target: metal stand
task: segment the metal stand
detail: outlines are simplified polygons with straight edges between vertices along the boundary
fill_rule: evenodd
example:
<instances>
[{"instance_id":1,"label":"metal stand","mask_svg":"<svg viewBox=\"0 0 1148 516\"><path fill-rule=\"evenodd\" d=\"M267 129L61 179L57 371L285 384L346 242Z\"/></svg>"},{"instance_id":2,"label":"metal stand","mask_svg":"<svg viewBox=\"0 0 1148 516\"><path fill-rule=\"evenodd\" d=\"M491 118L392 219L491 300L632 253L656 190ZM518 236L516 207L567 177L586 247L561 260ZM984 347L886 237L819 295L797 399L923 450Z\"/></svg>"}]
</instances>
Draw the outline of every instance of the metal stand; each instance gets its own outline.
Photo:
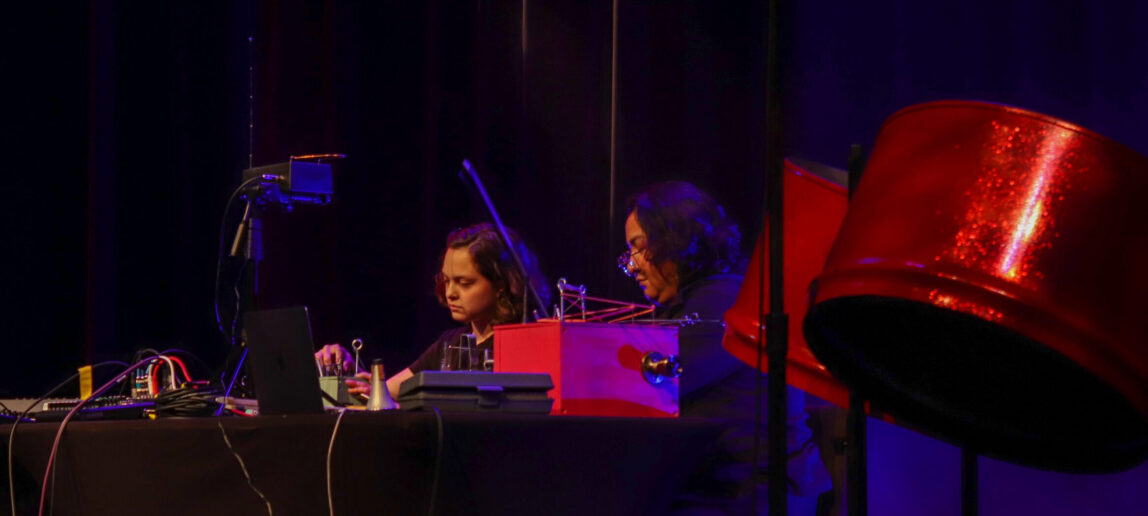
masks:
<instances>
[{"instance_id":1,"label":"metal stand","mask_svg":"<svg viewBox=\"0 0 1148 516\"><path fill-rule=\"evenodd\" d=\"M846 489L847 515L852 516L865 516L867 511L867 426L865 401L859 393L851 390L847 420L846 473L847 482ZM862 146L856 144L851 146L848 161L848 192L850 199L858 184L864 167Z\"/></svg>"},{"instance_id":2,"label":"metal stand","mask_svg":"<svg viewBox=\"0 0 1148 516\"><path fill-rule=\"evenodd\" d=\"M240 308L237 318L243 313L257 309L258 287L258 276L259 262L264 259L262 228L262 218L264 207L258 198L248 200L243 220L239 224L230 255L234 257L239 257L241 247L244 264L241 270L242 277L240 282L239 295ZM233 334L233 345L235 339Z\"/></svg>"},{"instance_id":3,"label":"metal stand","mask_svg":"<svg viewBox=\"0 0 1148 516\"><path fill-rule=\"evenodd\" d=\"M867 425L865 409L865 402L857 392L851 390L847 421L846 456L846 503L848 516L865 516L867 512Z\"/></svg>"},{"instance_id":4,"label":"metal stand","mask_svg":"<svg viewBox=\"0 0 1148 516\"><path fill-rule=\"evenodd\" d=\"M961 470L962 516L976 516L978 513L978 457L976 453L967 447L961 447Z\"/></svg>"},{"instance_id":5,"label":"metal stand","mask_svg":"<svg viewBox=\"0 0 1148 516\"><path fill-rule=\"evenodd\" d=\"M243 181L227 202L228 208L236 196L242 195L246 202L246 207L231 245L229 257L240 257L241 248L244 260L239 272L240 276L236 287L237 305L230 334L231 349L222 374L227 387L225 395L229 396L237 378L241 375L246 352L245 346L237 344L241 315L258 309L259 283L259 263L264 259L262 225L262 217L267 206L274 205L290 211L295 204L325 205L331 202L333 191L333 183L330 165L319 162L323 159L343 159L345 154L316 154L301 156L292 156L288 162L249 168L242 172ZM230 380L225 377L233 362L237 362ZM241 384L241 390L251 386ZM226 207L223 218L227 218ZM315 163L304 161L314 159Z\"/></svg>"},{"instance_id":6,"label":"metal stand","mask_svg":"<svg viewBox=\"0 0 1148 516\"><path fill-rule=\"evenodd\" d=\"M766 205L769 215L769 313L765 318L765 346L768 359L768 456L769 514L773 516L785 516L788 510L787 451L787 432L786 359L788 351L788 316L784 310L783 186L784 182L783 143L781 121L781 86L778 44L780 1L775 0L768 3L766 86Z\"/></svg>"},{"instance_id":7,"label":"metal stand","mask_svg":"<svg viewBox=\"0 0 1148 516\"><path fill-rule=\"evenodd\" d=\"M526 287L523 298L523 323L527 322L529 310L529 299L533 298L541 317L548 318L550 313L542 300L529 274L512 242L506 229L480 179L468 160L462 160L463 169L458 176L481 197L489 213L506 249L514 260L521 273Z\"/></svg>"},{"instance_id":8,"label":"metal stand","mask_svg":"<svg viewBox=\"0 0 1148 516\"><path fill-rule=\"evenodd\" d=\"M784 313L770 313L766 319L766 349L768 358L769 370L767 386L768 398L768 437L769 515L786 515L788 508L787 460L788 455L787 442L786 356L788 351L788 315Z\"/></svg>"},{"instance_id":9,"label":"metal stand","mask_svg":"<svg viewBox=\"0 0 1148 516\"><path fill-rule=\"evenodd\" d=\"M231 334L232 346L225 363L225 373L231 371L230 378L224 377L225 395L229 397L233 395L233 389L243 372L247 351L245 344L235 333L241 333L242 321L242 314L258 309L259 275L259 262L263 260L262 216L264 207L258 199L249 199L245 211L243 220L239 224L230 253L231 257L238 257L242 247L243 264L240 270L241 276L237 292L239 302ZM239 382L239 392L250 395L246 390L250 387L250 382Z\"/></svg>"}]
</instances>

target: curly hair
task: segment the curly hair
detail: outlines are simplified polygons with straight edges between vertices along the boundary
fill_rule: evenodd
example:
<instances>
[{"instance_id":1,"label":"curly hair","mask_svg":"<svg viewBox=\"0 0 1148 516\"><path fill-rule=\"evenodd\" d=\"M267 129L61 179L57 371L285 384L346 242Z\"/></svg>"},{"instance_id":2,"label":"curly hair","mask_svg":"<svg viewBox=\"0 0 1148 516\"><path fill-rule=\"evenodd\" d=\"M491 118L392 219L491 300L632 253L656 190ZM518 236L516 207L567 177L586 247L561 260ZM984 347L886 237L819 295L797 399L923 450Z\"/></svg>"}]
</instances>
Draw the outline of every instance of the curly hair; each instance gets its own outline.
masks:
<instances>
[{"instance_id":1,"label":"curly hair","mask_svg":"<svg viewBox=\"0 0 1148 516\"><path fill-rule=\"evenodd\" d=\"M698 279L716 274L734 272L738 267L740 256L740 233L736 224L726 215L725 211L713 198L690 183L682 181L668 181L650 185L629 197L626 203L626 213L634 213L647 239L648 260L655 264L676 263L680 288Z\"/></svg>"},{"instance_id":2,"label":"curly hair","mask_svg":"<svg viewBox=\"0 0 1148 516\"><path fill-rule=\"evenodd\" d=\"M445 258L446 249L467 249L481 275L490 281L497 295L495 316L492 324L502 324L520 322L523 316L523 302L527 292L527 285L511 254L503 244L495 227L489 223L481 223L454 230L447 236L445 249L439 261ZM522 241L514 230L506 228L510 239L526 270L526 275L537 291L544 305L549 304L549 289L541 273L537 258ZM445 286L442 276L438 274L435 278L435 293L440 304L447 306Z\"/></svg>"}]
</instances>

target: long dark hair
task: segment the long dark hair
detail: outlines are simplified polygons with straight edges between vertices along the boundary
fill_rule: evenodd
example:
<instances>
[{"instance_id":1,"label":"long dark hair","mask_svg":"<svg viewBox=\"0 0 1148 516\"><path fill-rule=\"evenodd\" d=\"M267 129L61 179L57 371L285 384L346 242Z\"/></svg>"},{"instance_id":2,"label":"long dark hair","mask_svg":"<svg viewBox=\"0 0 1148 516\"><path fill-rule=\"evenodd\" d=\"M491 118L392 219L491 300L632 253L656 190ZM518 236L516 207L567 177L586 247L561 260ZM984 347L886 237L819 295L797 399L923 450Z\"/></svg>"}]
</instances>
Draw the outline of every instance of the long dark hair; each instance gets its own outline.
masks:
<instances>
[{"instance_id":1,"label":"long dark hair","mask_svg":"<svg viewBox=\"0 0 1148 516\"><path fill-rule=\"evenodd\" d=\"M628 198L625 213L636 213L636 219L647 237L648 260L655 265L671 262L676 264L680 288L694 281L711 275L738 271L740 256L740 233L735 222L726 215L725 211L713 198L690 183L682 181L668 181L649 185Z\"/></svg>"},{"instance_id":2,"label":"long dark hair","mask_svg":"<svg viewBox=\"0 0 1148 516\"><path fill-rule=\"evenodd\" d=\"M489 223L480 223L467 227L454 230L448 235L442 259L448 249L467 249L480 273L491 283L496 293L496 311L492 324L519 323L522 319L523 301L527 293L527 285L511 254L503 244L495 227ZM515 231L507 228L511 243L522 261L528 279L535 287L544 305L549 304L549 289L541 273L537 258L522 241ZM446 306L445 285L440 274L436 276L436 295L440 303Z\"/></svg>"}]
</instances>

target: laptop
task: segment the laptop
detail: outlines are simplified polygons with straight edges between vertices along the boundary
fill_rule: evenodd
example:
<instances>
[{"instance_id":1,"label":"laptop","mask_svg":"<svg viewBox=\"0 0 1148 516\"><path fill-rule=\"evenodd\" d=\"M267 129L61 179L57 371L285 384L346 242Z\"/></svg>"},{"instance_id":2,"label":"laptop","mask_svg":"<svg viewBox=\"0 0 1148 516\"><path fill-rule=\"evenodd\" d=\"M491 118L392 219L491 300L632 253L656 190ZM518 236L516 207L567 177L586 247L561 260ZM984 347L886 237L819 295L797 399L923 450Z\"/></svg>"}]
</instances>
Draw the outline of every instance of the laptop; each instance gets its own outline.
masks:
<instances>
[{"instance_id":1,"label":"laptop","mask_svg":"<svg viewBox=\"0 0 1148 516\"><path fill-rule=\"evenodd\" d=\"M255 311L244 314L246 342L249 350L247 359L254 382L260 415L283 415L323 413L322 399L314 357L314 349L307 307L292 307L280 309Z\"/></svg>"}]
</instances>

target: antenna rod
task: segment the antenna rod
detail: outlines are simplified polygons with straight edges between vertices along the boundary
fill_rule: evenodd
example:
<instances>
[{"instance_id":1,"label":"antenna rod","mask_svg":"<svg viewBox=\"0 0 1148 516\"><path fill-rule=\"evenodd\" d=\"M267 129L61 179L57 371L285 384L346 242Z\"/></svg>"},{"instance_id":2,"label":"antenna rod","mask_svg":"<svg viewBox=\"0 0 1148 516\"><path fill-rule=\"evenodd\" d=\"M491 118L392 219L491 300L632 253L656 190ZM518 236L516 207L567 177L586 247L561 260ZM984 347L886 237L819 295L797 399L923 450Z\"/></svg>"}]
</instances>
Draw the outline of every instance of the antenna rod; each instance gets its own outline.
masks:
<instances>
[{"instance_id":1,"label":"antenna rod","mask_svg":"<svg viewBox=\"0 0 1148 516\"><path fill-rule=\"evenodd\" d=\"M254 39L254 35L248 35L248 54L249 104L249 150L248 157L249 161L247 169L254 168L253 161L254 131L254 65L253 67L254 52L253 43Z\"/></svg>"}]
</instances>

